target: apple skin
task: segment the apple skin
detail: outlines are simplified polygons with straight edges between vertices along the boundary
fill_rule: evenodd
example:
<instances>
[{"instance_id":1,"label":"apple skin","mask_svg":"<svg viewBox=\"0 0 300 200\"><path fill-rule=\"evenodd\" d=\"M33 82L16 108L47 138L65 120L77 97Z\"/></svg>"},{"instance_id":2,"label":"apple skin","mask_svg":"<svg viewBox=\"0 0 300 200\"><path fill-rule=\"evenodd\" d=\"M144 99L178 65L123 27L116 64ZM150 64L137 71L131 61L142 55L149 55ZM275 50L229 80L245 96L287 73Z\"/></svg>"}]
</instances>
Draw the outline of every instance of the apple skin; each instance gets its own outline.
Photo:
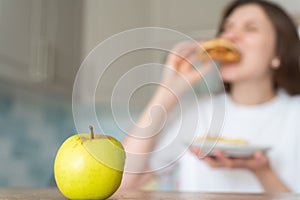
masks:
<instances>
[{"instance_id":1,"label":"apple skin","mask_svg":"<svg viewBox=\"0 0 300 200\"><path fill-rule=\"evenodd\" d=\"M113 137L97 134L96 133L94 139L91 138L91 134L77 134L70 137L62 144L57 153L54 164L54 174L58 189L66 197L70 199L105 199L111 196L120 186L122 179L126 155L123 147L121 143Z\"/></svg>"}]
</instances>

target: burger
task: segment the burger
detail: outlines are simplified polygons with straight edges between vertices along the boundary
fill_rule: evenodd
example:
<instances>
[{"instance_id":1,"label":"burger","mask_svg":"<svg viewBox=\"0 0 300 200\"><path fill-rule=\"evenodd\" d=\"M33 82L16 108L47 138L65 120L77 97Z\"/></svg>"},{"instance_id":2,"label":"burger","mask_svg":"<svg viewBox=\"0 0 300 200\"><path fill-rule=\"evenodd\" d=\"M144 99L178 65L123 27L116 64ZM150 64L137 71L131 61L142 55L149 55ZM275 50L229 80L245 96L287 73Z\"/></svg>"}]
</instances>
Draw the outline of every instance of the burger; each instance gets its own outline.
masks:
<instances>
[{"instance_id":1,"label":"burger","mask_svg":"<svg viewBox=\"0 0 300 200\"><path fill-rule=\"evenodd\" d=\"M206 61L210 59L210 58L221 63L232 63L239 62L241 58L241 55L238 49L234 43L229 40L222 38L214 38L203 43L202 48L199 52L199 57L200 61Z\"/></svg>"}]
</instances>

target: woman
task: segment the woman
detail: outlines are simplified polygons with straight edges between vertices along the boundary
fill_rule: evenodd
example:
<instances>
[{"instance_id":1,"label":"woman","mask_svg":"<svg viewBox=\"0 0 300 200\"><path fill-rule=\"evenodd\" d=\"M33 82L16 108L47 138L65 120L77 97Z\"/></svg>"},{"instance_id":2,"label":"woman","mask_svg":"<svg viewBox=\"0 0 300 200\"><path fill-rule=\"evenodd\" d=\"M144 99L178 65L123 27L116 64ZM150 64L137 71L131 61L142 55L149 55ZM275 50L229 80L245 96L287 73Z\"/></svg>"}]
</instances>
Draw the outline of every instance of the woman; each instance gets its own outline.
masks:
<instances>
[{"instance_id":1,"label":"woman","mask_svg":"<svg viewBox=\"0 0 300 200\"><path fill-rule=\"evenodd\" d=\"M296 121L300 114L300 84L300 70L299 63L300 47L297 31L291 20L282 9L275 5L261 0L235 0L225 11L219 28L218 36L234 42L242 53L241 62L229 64L222 64L219 69L221 77L225 84L227 92L226 101L226 116L222 130L222 135L230 137L243 137L255 144L261 144L271 146L271 150L266 154L258 151L248 158L230 158L225 156L224 152L217 151L213 157L204 156L198 148L192 148L187 152L174 164L161 172L157 171L152 173L126 173L122 184L123 188L137 188L154 176L161 179L176 170L176 175L173 181L177 189L184 191L211 191L234 192L300 192L300 148L298 144L300 140L300 126ZM194 61L196 47L192 44L180 44L175 49L182 57L170 53L166 63L170 70L163 75L162 83L138 120L137 125L125 139L124 144L127 152L139 154L148 153L158 146L161 140L167 140L171 133L166 134L161 137L154 133L163 131L168 132L165 128L162 129L165 113L170 113L176 106L178 98L187 88L189 84L193 84L203 78L182 56ZM135 166L136 172L142 172L152 168L159 160L163 160L167 155L161 154L156 156L144 157L139 160L133 157L127 160L129 166ZM199 104L201 119L211 115L207 99L202 99ZM212 67L208 64L203 64L201 71L202 75L208 73ZM200 120L198 126L210 126L204 122ZM224 94L216 95L216 99L224 97Z\"/></svg>"}]
</instances>

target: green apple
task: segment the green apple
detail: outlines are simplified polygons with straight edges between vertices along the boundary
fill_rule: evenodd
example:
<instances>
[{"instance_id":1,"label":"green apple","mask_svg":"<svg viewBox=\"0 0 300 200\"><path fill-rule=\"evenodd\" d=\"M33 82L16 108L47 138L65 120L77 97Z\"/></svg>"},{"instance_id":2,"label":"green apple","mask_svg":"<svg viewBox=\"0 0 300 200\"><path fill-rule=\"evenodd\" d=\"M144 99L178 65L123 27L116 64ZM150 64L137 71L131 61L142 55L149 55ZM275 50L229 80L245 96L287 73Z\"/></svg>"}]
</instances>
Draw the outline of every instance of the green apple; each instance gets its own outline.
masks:
<instances>
[{"instance_id":1,"label":"green apple","mask_svg":"<svg viewBox=\"0 0 300 200\"><path fill-rule=\"evenodd\" d=\"M90 125L91 133L76 134L70 137L62 144L57 153L54 164L54 174L58 189L59 189L64 196L70 199L105 199L112 195L120 186L122 179L126 155L123 147L121 143L113 137L100 134L93 134L93 129Z\"/></svg>"}]
</instances>

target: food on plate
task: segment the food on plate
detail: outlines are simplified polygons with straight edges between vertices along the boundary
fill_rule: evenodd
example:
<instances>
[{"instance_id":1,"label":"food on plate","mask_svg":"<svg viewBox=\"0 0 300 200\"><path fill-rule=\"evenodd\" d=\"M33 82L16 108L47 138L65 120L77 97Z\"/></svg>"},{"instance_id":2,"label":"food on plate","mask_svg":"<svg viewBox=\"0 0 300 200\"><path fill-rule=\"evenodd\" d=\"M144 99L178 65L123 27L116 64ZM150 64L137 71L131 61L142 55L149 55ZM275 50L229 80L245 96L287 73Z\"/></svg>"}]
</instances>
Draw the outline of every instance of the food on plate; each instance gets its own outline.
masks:
<instances>
[{"instance_id":1,"label":"food on plate","mask_svg":"<svg viewBox=\"0 0 300 200\"><path fill-rule=\"evenodd\" d=\"M249 144L247 140L235 138L229 138L213 136L208 135L204 137L199 137L195 139L195 142L214 142L230 144L236 144L245 145Z\"/></svg>"},{"instance_id":2,"label":"food on plate","mask_svg":"<svg viewBox=\"0 0 300 200\"><path fill-rule=\"evenodd\" d=\"M194 142L191 147L199 148L204 156L215 156L216 151L218 150L224 152L224 153L227 157L236 158L244 158L251 157L256 151L260 151L264 153L268 151L272 147L263 145L255 144L251 144L246 140L238 138L232 138L218 137L207 135L207 136L195 138Z\"/></svg>"},{"instance_id":3,"label":"food on plate","mask_svg":"<svg viewBox=\"0 0 300 200\"><path fill-rule=\"evenodd\" d=\"M214 38L203 43L202 48L199 52L199 57L200 61L205 61L209 59L210 58L217 61L221 63L226 63L239 62L241 58L241 55L238 49L234 43L229 40L222 38Z\"/></svg>"}]
</instances>

